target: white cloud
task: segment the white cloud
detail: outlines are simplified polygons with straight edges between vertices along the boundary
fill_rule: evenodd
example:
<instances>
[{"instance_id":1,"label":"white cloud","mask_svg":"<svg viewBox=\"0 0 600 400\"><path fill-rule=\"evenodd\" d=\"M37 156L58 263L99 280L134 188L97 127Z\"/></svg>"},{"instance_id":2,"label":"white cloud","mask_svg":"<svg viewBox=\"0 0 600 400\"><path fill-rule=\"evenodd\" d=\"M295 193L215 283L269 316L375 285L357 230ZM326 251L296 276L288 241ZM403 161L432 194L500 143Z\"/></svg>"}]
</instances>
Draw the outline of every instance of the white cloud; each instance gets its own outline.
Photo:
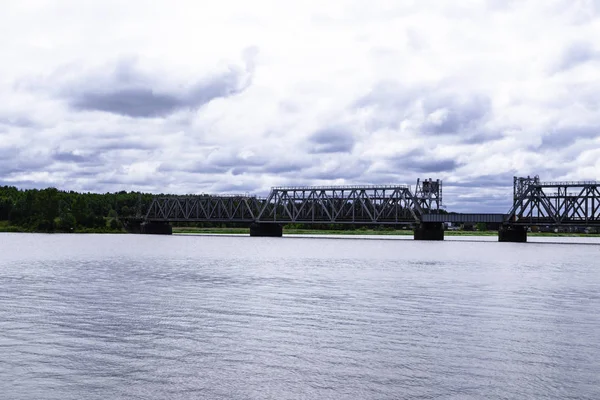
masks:
<instances>
[{"instance_id":1,"label":"white cloud","mask_svg":"<svg viewBox=\"0 0 600 400\"><path fill-rule=\"evenodd\" d=\"M598 162L600 111L600 48L592 38L600 37L600 4L597 0L463 1L452 2L426 1L353 0L320 2L238 1L207 2L81 1L7 0L0 16L0 51L8 62L0 63L0 182L29 187L57 186L64 189L109 191L137 189L181 193L220 191L265 193L271 185L290 184L412 183L424 175L445 179L445 202L460 209L459 196L481 199L489 195L489 201L463 205L501 213L508 200L501 196L512 184L512 174L540 174L545 179L600 179Z\"/></svg>"}]
</instances>

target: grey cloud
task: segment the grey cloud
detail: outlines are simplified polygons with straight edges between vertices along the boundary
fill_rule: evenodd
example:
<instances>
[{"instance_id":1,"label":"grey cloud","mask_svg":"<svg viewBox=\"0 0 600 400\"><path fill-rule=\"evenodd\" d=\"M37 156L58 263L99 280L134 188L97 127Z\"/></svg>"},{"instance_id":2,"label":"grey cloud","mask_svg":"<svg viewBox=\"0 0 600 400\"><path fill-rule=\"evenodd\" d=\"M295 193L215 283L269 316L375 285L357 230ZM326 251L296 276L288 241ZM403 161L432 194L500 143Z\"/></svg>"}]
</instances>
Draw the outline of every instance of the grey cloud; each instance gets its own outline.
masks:
<instances>
[{"instance_id":1,"label":"grey cloud","mask_svg":"<svg viewBox=\"0 0 600 400\"><path fill-rule=\"evenodd\" d=\"M447 195L446 193L443 198L450 201L443 201L447 211L452 212L463 212L470 213L474 212L489 213L506 213L509 211L512 204L511 196L508 192L506 195L482 195L472 196L472 192L467 196L458 194Z\"/></svg>"},{"instance_id":2,"label":"grey cloud","mask_svg":"<svg viewBox=\"0 0 600 400\"><path fill-rule=\"evenodd\" d=\"M589 42L573 42L563 52L558 62L557 69L559 71L565 71L592 60L600 58L600 52L596 51Z\"/></svg>"},{"instance_id":3,"label":"grey cloud","mask_svg":"<svg viewBox=\"0 0 600 400\"><path fill-rule=\"evenodd\" d=\"M13 186L23 190L32 189L39 189L46 188L52 186L49 182L46 181L42 182L38 182L31 180L17 179L19 180L8 180L0 178L0 186Z\"/></svg>"},{"instance_id":4,"label":"grey cloud","mask_svg":"<svg viewBox=\"0 0 600 400\"><path fill-rule=\"evenodd\" d=\"M76 90L71 91L68 96L68 101L71 106L80 110L102 111L135 118L144 117L163 117L182 109L199 107L217 98L226 97L239 93L246 88L243 82L243 71L234 69L230 70L220 75L209 78L197 83L192 88L180 90L174 88L167 91L163 89L153 87L152 83L142 79L134 81L144 82L144 84L137 83L134 87L126 87L128 83L122 84L122 78L116 77L114 86L99 90L92 88L84 88L80 91Z\"/></svg>"},{"instance_id":5,"label":"grey cloud","mask_svg":"<svg viewBox=\"0 0 600 400\"><path fill-rule=\"evenodd\" d=\"M311 165L310 160L306 159L298 159L292 160L276 157L270 159L261 155L244 158L228 153L212 154L208 159L200 161L180 163L176 161L161 164L158 169L159 172L183 172L197 174L223 174L229 171L235 176L241 175L276 174L283 175L293 173L298 173Z\"/></svg>"},{"instance_id":6,"label":"grey cloud","mask_svg":"<svg viewBox=\"0 0 600 400\"><path fill-rule=\"evenodd\" d=\"M448 88L449 82L443 82L437 86L424 85L408 87L388 82L381 82L376 85L365 95L361 97L352 106L358 110L367 109L371 111L372 117L367 122L367 129L372 130L387 129L399 129L402 121L410 121L415 128L417 133L432 136L446 135L454 137L457 142L468 144L476 144L498 139L501 135L496 132L488 132L485 125L492 112L492 103L488 96L480 94L464 94Z\"/></svg>"},{"instance_id":7,"label":"grey cloud","mask_svg":"<svg viewBox=\"0 0 600 400\"><path fill-rule=\"evenodd\" d=\"M354 104L355 107L360 108L375 106L381 106L387 108L391 107L401 109L411 103L415 99L414 95L418 92L413 88L401 86L395 82L387 81L381 81L376 84L367 94L359 98Z\"/></svg>"},{"instance_id":8,"label":"grey cloud","mask_svg":"<svg viewBox=\"0 0 600 400\"><path fill-rule=\"evenodd\" d=\"M0 115L0 125L2 125L23 128L29 128L36 127L37 125L34 120L28 117L18 115L12 116Z\"/></svg>"},{"instance_id":9,"label":"grey cloud","mask_svg":"<svg viewBox=\"0 0 600 400\"><path fill-rule=\"evenodd\" d=\"M385 172L370 172L361 177L364 184L382 184L386 185L391 184L396 184L414 186L418 175L411 171L403 171L402 173L392 172L387 171Z\"/></svg>"},{"instance_id":10,"label":"grey cloud","mask_svg":"<svg viewBox=\"0 0 600 400\"><path fill-rule=\"evenodd\" d=\"M307 160L302 161L298 160L294 161L282 160L277 159L267 164L257 165L249 165L236 167L231 170L233 175L240 175L248 173L254 174L258 173L262 173L283 175L292 173L297 174L301 174L303 170L313 165Z\"/></svg>"},{"instance_id":11,"label":"grey cloud","mask_svg":"<svg viewBox=\"0 0 600 400\"><path fill-rule=\"evenodd\" d=\"M271 163L265 167L264 172L275 174L297 173L311 166L312 164L309 159L292 161L283 161L279 162Z\"/></svg>"},{"instance_id":12,"label":"grey cloud","mask_svg":"<svg viewBox=\"0 0 600 400\"><path fill-rule=\"evenodd\" d=\"M4 177L9 176L14 174L36 172L46 170L52 163L49 157L42 154L29 155L25 156L21 152L13 155L9 155L3 158L0 158L0 171Z\"/></svg>"},{"instance_id":13,"label":"grey cloud","mask_svg":"<svg viewBox=\"0 0 600 400\"><path fill-rule=\"evenodd\" d=\"M8 147L0 148L0 161L3 160L7 160L13 157L14 157L18 156L20 149L16 147L12 146Z\"/></svg>"},{"instance_id":14,"label":"grey cloud","mask_svg":"<svg viewBox=\"0 0 600 400\"><path fill-rule=\"evenodd\" d=\"M451 172L463 165L456 160L447 158L436 158L421 150L418 150L411 153L394 157L389 160L392 166L396 169L403 171L410 171L418 173L434 173Z\"/></svg>"},{"instance_id":15,"label":"grey cloud","mask_svg":"<svg viewBox=\"0 0 600 400\"><path fill-rule=\"evenodd\" d=\"M114 188L113 191L117 191L124 190L129 191L133 190L132 186L139 188L145 188L145 190L155 191L155 182L142 179L132 179L128 177L122 176L124 177L119 176L110 178L98 180L97 183L99 185L106 185L109 187Z\"/></svg>"},{"instance_id":16,"label":"grey cloud","mask_svg":"<svg viewBox=\"0 0 600 400\"><path fill-rule=\"evenodd\" d=\"M211 76L202 77L190 84L178 84L169 79L162 78L158 72L150 73L142 72L135 58L127 58L96 71L80 73L74 66L63 67L44 78L30 78L17 82L16 88L32 90L49 90L55 95L65 100L72 109L76 110L105 112L135 118L165 117L178 111L200 107L215 99L228 97L242 92L250 85L254 71L253 55L246 51L244 68L231 65L225 70ZM79 78L72 77L80 74Z\"/></svg>"},{"instance_id":17,"label":"grey cloud","mask_svg":"<svg viewBox=\"0 0 600 400\"><path fill-rule=\"evenodd\" d=\"M115 89L105 92L83 92L75 94L69 102L74 108L82 110L88 110L101 111L134 117L158 117L165 116L184 106L184 102L173 95L155 93L152 89L141 88L135 89Z\"/></svg>"},{"instance_id":18,"label":"grey cloud","mask_svg":"<svg viewBox=\"0 0 600 400\"><path fill-rule=\"evenodd\" d=\"M103 168L98 167L100 166L94 166L96 167L92 167L78 168L77 171L73 175L74 178L81 177L95 177L99 175L100 173L105 172Z\"/></svg>"},{"instance_id":19,"label":"grey cloud","mask_svg":"<svg viewBox=\"0 0 600 400\"><path fill-rule=\"evenodd\" d=\"M396 129L409 113L411 108L414 107L419 98L419 93L425 88L413 88L401 86L394 82L383 81L378 83L366 94L355 101L352 107L358 110L365 109L370 109L374 111L375 117L368 121L367 128L371 130L378 130L384 128L389 128Z\"/></svg>"},{"instance_id":20,"label":"grey cloud","mask_svg":"<svg viewBox=\"0 0 600 400\"><path fill-rule=\"evenodd\" d=\"M506 136L501 132L486 132L484 129L483 131L479 131L471 133L461 136L461 143L466 144L473 145L477 145L497 141L502 139Z\"/></svg>"},{"instance_id":21,"label":"grey cloud","mask_svg":"<svg viewBox=\"0 0 600 400\"><path fill-rule=\"evenodd\" d=\"M345 153L350 152L354 146L354 139L351 133L341 128L328 128L317 131L309 137L310 146L309 153Z\"/></svg>"},{"instance_id":22,"label":"grey cloud","mask_svg":"<svg viewBox=\"0 0 600 400\"><path fill-rule=\"evenodd\" d=\"M160 164L159 171L167 172L176 171L183 171L192 173L211 174L217 174L231 171L233 175L240 175L245 173L270 172L269 166L272 165L267 157L260 155L253 155L248 157L244 157L229 151L216 151L209 155L206 159L199 161L183 163L173 162ZM282 168L289 164L273 164Z\"/></svg>"},{"instance_id":23,"label":"grey cloud","mask_svg":"<svg viewBox=\"0 0 600 400\"><path fill-rule=\"evenodd\" d=\"M226 182L220 181L213 185L213 190L217 193L228 193L243 194L247 193L257 195L258 190L261 186L259 184L252 182L245 182L241 184L228 183Z\"/></svg>"},{"instance_id":24,"label":"grey cloud","mask_svg":"<svg viewBox=\"0 0 600 400\"><path fill-rule=\"evenodd\" d=\"M229 168L242 167L261 166L267 164L268 160L266 157L253 155L247 157L243 157L237 154L234 154L230 152L215 152L208 157L207 163L219 167L225 167Z\"/></svg>"},{"instance_id":25,"label":"grey cloud","mask_svg":"<svg viewBox=\"0 0 600 400\"><path fill-rule=\"evenodd\" d=\"M459 180L449 180L444 182L444 187L471 188L475 188L512 187L513 183L513 177L518 175L518 171L513 171L509 172L501 173L494 175L482 175L477 177L467 178L463 178Z\"/></svg>"},{"instance_id":26,"label":"grey cloud","mask_svg":"<svg viewBox=\"0 0 600 400\"><path fill-rule=\"evenodd\" d=\"M57 151L53 153L52 158L57 161L61 162L82 163L86 162L91 160L89 158L84 156L75 154L72 152L69 152Z\"/></svg>"},{"instance_id":27,"label":"grey cloud","mask_svg":"<svg viewBox=\"0 0 600 400\"><path fill-rule=\"evenodd\" d=\"M129 134L126 132L103 132L90 134L79 131L73 131L64 138L61 147L72 148L78 148L83 145L86 152L95 152L100 153L127 150L135 150L142 151L153 150L157 148L157 138L133 134Z\"/></svg>"},{"instance_id":28,"label":"grey cloud","mask_svg":"<svg viewBox=\"0 0 600 400\"><path fill-rule=\"evenodd\" d=\"M412 169L418 172L424 173L441 172L448 172L453 171L462 165L455 160L445 159L440 160L414 160L411 165Z\"/></svg>"},{"instance_id":29,"label":"grey cloud","mask_svg":"<svg viewBox=\"0 0 600 400\"><path fill-rule=\"evenodd\" d=\"M154 150L156 147L149 144L141 140L137 141L129 139L123 139L119 140L100 141L96 144L92 146L96 151L101 152L106 152L124 150L136 150L141 151Z\"/></svg>"},{"instance_id":30,"label":"grey cloud","mask_svg":"<svg viewBox=\"0 0 600 400\"><path fill-rule=\"evenodd\" d=\"M172 162L163 163L156 169L160 172L170 173L171 172L182 172L194 174L219 174L227 172L230 168L223 166L218 166L207 163L204 161L199 162L187 163L180 164L182 163Z\"/></svg>"},{"instance_id":31,"label":"grey cloud","mask_svg":"<svg viewBox=\"0 0 600 400\"><path fill-rule=\"evenodd\" d=\"M572 127L560 127L551 129L549 132L542 137L541 147L554 148L563 148L571 145L579 140L586 139L594 139L600 136L600 128L597 126L574 126Z\"/></svg>"},{"instance_id":32,"label":"grey cloud","mask_svg":"<svg viewBox=\"0 0 600 400\"><path fill-rule=\"evenodd\" d=\"M442 111L443 116L439 122L428 121L423 124L423 133L428 134L446 134L467 133L478 124L491 109L491 103L489 98L481 96L473 96L466 99L459 99L450 97L440 98L429 98L425 100L423 106L426 113L430 115L438 111Z\"/></svg>"},{"instance_id":33,"label":"grey cloud","mask_svg":"<svg viewBox=\"0 0 600 400\"><path fill-rule=\"evenodd\" d=\"M318 168L311 168L306 170L299 174L299 178L309 180L334 180L338 179L353 180L357 180L363 176L368 168L371 166L372 162L367 160L349 160L346 162L342 161L337 166L323 170Z\"/></svg>"}]
</instances>

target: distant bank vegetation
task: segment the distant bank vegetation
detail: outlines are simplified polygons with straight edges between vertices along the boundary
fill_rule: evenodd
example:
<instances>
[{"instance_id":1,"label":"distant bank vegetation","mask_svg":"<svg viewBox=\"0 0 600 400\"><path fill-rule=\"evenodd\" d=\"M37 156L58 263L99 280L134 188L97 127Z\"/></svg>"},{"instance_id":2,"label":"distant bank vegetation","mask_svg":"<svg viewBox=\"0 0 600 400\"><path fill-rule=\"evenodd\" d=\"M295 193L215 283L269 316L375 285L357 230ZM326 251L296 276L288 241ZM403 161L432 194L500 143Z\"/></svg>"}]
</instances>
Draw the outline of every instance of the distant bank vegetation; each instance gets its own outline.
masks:
<instances>
[{"instance_id":1,"label":"distant bank vegetation","mask_svg":"<svg viewBox=\"0 0 600 400\"><path fill-rule=\"evenodd\" d=\"M54 232L118 232L123 231L122 219L132 217L139 213L140 207L146 207L151 203L152 195L135 192L124 192L99 194L95 193L82 193L61 191L56 188L23 190L10 186L0 186L0 230L7 231Z\"/></svg>"}]
</instances>

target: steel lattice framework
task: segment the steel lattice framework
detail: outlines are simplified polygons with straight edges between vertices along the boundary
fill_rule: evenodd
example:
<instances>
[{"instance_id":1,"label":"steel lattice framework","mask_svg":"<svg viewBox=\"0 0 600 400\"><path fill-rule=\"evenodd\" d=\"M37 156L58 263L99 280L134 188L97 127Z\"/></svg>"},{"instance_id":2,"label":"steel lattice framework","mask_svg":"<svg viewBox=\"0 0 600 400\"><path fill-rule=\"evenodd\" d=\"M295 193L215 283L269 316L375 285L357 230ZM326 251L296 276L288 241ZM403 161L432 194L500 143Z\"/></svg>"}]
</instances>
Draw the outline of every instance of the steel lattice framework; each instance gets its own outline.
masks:
<instances>
[{"instance_id":1,"label":"steel lattice framework","mask_svg":"<svg viewBox=\"0 0 600 400\"><path fill-rule=\"evenodd\" d=\"M410 191L408 186L326 186L322 187L277 187L273 188L259 216L259 222L312 223L349 223L372 224L389 224L412 223L418 222L423 210Z\"/></svg>"},{"instance_id":2,"label":"steel lattice framework","mask_svg":"<svg viewBox=\"0 0 600 400\"><path fill-rule=\"evenodd\" d=\"M418 178L415 193L416 204L423 210L439 210L442 205L442 181L429 179L422 181Z\"/></svg>"},{"instance_id":3,"label":"steel lattice framework","mask_svg":"<svg viewBox=\"0 0 600 400\"><path fill-rule=\"evenodd\" d=\"M600 199L599 182L591 181L559 182L542 182L537 176L532 178L514 177L513 205L508 215L508 223L516 225L593 225L600 224Z\"/></svg>"},{"instance_id":4,"label":"steel lattice framework","mask_svg":"<svg viewBox=\"0 0 600 400\"><path fill-rule=\"evenodd\" d=\"M417 182L417 191L415 196L407 185L285 187L274 187L266 199L252 196L232 195L168 196L154 198L144 220L154 222L232 222L289 223L331 223L372 224L412 224L420 222L421 216L439 210L441 203L441 181L426 180Z\"/></svg>"},{"instance_id":5,"label":"steel lattice framework","mask_svg":"<svg viewBox=\"0 0 600 400\"><path fill-rule=\"evenodd\" d=\"M146 221L163 222L182 222L199 221L222 222L254 222L259 214L265 200L254 196L234 195L202 195L200 196L177 196L155 197L152 202L146 215Z\"/></svg>"}]
</instances>

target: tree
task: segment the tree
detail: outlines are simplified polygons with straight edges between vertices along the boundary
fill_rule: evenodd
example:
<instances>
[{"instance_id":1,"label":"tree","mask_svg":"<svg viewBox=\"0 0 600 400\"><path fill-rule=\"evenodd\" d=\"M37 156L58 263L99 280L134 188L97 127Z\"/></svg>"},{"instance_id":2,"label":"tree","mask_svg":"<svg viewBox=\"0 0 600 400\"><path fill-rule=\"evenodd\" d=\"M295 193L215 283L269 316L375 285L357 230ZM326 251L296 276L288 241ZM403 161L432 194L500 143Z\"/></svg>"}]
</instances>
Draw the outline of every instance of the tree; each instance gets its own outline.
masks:
<instances>
[{"instance_id":1,"label":"tree","mask_svg":"<svg viewBox=\"0 0 600 400\"><path fill-rule=\"evenodd\" d=\"M72 205L72 212L77 224L81 226L88 226L90 219L88 203L87 198L80 194L76 196L76 197Z\"/></svg>"},{"instance_id":2,"label":"tree","mask_svg":"<svg viewBox=\"0 0 600 400\"><path fill-rule=\"evenodd\" d=\"M72 213L65 213L60 217L56 218L54 222L55 229L62 232L70 232L74 230L76 225L76 220Z\"/></svg>"},{"instance_id":3,"label":"tree","mask_svg":"<svg viewBox=\"0 0 600 400\"><path fill-rule=\"evenodd\" d=\"M13 207L13 203L12 199L9 198L1 195L0 200L0 220L9 220Z\"/></svg>"}]
</instances>

